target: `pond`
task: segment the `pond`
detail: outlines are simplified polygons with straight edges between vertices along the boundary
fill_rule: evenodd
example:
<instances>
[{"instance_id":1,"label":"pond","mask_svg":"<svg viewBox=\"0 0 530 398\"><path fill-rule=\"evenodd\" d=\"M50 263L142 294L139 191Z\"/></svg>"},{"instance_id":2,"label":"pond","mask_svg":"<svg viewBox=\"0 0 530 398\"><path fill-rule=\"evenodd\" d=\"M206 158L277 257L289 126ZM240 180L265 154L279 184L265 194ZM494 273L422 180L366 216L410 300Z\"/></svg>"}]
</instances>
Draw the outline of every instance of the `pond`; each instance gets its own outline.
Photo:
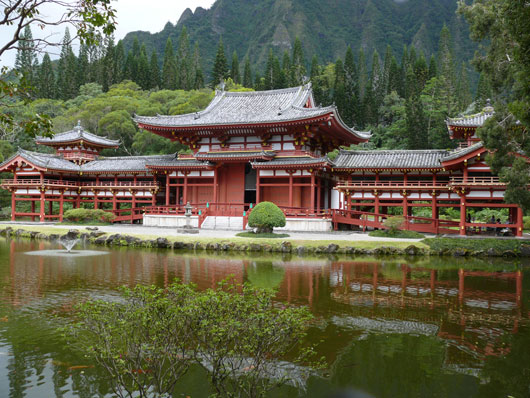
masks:
<instances>
[{"instance_id":1,"label":"pond","mask_svg":"<svg viewBox=\"0 0 530 398\"><path fill-rule=\"evenodd\" d=\"M317 319L308 336L330 365L325 378L310 377L303 392L286 387L272 396L328 397L339 391L350 397L522 397L530 397L530 265L519 260L503 259L490 260L441 258L375 258L254 256L183 253L161 250L112 249L88 246L92 250L108 250L107 254L89 257L54 257L27 255L26 252L59 248L52 243L0 239L0 397L78 397L111 396L104 373L65 342L57 328L69 319L70 310L80 300L97 297L110 298L116 296L118 286L142 283L163 286L178 278L186 282L192 281L202 289L215 286L217 282L233 274L238 281L278 289L277 300L310 307ZM187 374L179 387L179 396L204 397L208 395L204 375L196 369Z\"/></svg>"}]
</instances>

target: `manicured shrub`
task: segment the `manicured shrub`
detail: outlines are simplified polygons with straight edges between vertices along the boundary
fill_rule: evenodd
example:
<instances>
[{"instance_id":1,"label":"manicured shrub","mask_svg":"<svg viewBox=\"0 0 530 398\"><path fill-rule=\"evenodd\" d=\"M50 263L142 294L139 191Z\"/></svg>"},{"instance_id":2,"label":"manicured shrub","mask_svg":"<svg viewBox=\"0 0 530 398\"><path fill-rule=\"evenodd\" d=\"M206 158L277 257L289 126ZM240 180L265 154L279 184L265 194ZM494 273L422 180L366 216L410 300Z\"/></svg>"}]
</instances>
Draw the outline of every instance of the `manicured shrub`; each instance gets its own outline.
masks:
<instances>
[{"instance_id":1,"label":"manicured shrub","mask_svg":"<svg viewBox=\"0 0 530 398\"><path fill-rule=\"evenodd\" d=\"M286 223L285 215L278 206L271 202L261 202L254 207L249 216L248 221L249 226L257 229L255 232L259 234L264 233L271 233L275 227L284 227Z\"/></svg>"},{"instance_id":2,"label":"manicured shrub","mask_svg":"<svg viewBox=\"0 0 530 398\"><path fill-rule=\"evenodd\" d=\"M523 217L523 222L524 230L530 230L530 216L527 216Z\"/></svg>"},{"instance_id":3,"label":"manicured shrub","mask_svg":"<svg viewBox=\"0 0 530 398\"><path fill-rule=\"evenodd\" d=\"M100 209L87 209L80 208L76 209L67 210L64 214L64 218L71 222L112 222L116 216L114 214Z\"/></svg>"},{"instance_id":4,"label":"manicured shrub","mask_svg":"<svg viewBox=\"0 0 530 398\"><path fill-rule=\"evenodd\" d=\"M404 217L400 216L394 216L386 219L383 223L383 225L387 228L388 232L389 235L393 235L397 233L402 227L405 221Z\"/></svg>"}]
</instances>

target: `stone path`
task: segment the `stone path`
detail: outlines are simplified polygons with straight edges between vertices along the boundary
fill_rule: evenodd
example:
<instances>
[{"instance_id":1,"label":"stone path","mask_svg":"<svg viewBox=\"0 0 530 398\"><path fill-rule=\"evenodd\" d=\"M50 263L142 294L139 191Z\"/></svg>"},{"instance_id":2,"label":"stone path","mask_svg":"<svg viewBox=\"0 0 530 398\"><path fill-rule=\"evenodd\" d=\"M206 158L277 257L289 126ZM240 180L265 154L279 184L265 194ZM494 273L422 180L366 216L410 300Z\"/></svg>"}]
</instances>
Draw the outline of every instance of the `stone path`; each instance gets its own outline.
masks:
<instances>
[{"instance_id":1,"label":"stone path","mask_svg":"<svg viewBox=\"0 0 530 398\"><path fill-rule=\"evenodd\" d=\"M146 227L141 225L119 224L104 226L98 226L98 230L113 234L147 235L159 237L172 237L181 236L211 238L234 238L239 231L221 230L200 230L198 234L194 235L182 234L177 233L176 228L150 227ZM349 231L333 231L328 233L300 232L285 232L289 234L289 239L298 240L337 240L394 242L398 241L407 242L418 242L422 239L411 239L371 237L366 233L361 233ZM70 225L59 225L43 223L6 222L1 224L9 224L15 229L19 226L46 226L47 228L70 229L77 229L81 230L86 227L82 225L68 226Z\"/></svg>"}]
</instances>

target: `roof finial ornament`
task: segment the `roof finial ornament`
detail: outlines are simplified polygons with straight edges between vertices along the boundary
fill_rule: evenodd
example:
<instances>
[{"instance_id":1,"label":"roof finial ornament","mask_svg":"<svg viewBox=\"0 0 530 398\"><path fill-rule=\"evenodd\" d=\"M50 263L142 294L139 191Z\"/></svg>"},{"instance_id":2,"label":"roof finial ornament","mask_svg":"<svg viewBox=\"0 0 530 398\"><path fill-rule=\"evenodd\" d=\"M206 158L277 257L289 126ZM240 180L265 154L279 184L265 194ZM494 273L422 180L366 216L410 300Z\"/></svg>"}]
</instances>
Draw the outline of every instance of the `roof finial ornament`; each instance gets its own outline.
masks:
<instances>
[{"instance_id":1,"label":"roof finial ornament","mask_svg":"<svg viewBox=\"0 0 530 398\"><path fill-rule=\"evenodd\" d=\"M220 87L221 91L225 91L225 87L226 85L224 79L221 79L220 82Z\"/></svg>"},{"instance_id":2,"label":"roof finial ornament","mask_svg":"<svg viewBox=\"0 0 530 398\"><path fill-rule=\"evenodd\" d=\"M77 124L75 127L76 130L80 130L82 129L81 125L81 121L79 120L78 119Z\"/></svg>"},{"instance_id":3,"label":"roof finial ornament","mask_svg":"<svg viewBox=\"0 0 530 398\"><path fill-rule=\"evenodd\" d=\"M491 104L491 99L489 98L487 99L486 100L486 105L483 109L483 112L486 113L493 113L494 111L494 109L492 105Z\"/></svg>"},{"instance_id":4,"label":"roof finial ornament","mask_svg":"<svg viewBox=\"0 0 530 398\"><path fill-rule=\"evenodd\" d=\"M309 77L304 75L303 77L302 75L302 84L304 85L308 83L310 79Z\"/></svg>"}]
</instances>

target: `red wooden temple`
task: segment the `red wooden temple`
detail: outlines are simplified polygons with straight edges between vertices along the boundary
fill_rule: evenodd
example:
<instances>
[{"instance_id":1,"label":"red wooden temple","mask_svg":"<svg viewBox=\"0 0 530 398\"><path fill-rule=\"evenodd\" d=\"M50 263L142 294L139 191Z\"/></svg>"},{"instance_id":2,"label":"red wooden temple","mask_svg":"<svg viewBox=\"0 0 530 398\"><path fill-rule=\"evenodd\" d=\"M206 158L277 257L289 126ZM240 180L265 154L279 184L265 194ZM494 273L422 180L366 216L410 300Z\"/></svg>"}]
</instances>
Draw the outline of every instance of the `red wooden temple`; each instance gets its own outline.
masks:
<instances>
[{"instance_id":1,"label":"red wooden temple","mask_svg":"<svg viewBox=\"0 0 530 398\"><path fill-rule=\"evenodd\" d=\"M99 150L118 147L119 143L87 132L79 125L71 131L48 138L37 139L37 143L55 148L54 155L20 150L0 166L0 171L13 173L13 179L3 180L1 187L10 191L12 196L12 219L62 220L65 202L71 207L101 208L115 213L117 222L142 222L147 225L178 226L184 224L183 205L189 201L193 206L193 223L201 228L243 229L254 204L271 200L283 209L287 217L286 230L326 231L332 228L383 228L382 222L399 207L406 219L405 228L422 232L466 234L471 231L509 229L517 236L522 236L522 211L516 205L503 202L505 184L492 174L484 159L487 152L474 132L494 111L489 105L480 114L447 120L450 137L462 142L457 150L387 151L341 150L335 160L328 159L326 153L368 141L371 134L350 129L341 119L335 107L316 107L310 84L300 87L259 92L235 92L217 91L209 106L201 112L174 116L134 117L138 127L190 147L189 154L148 156L102 157ZM466 216L469 208L507 208L510 216L499 223L475 223ZM460 209L460 221L441 220L439 210L444 207ZM415 217L413 209L419 207L429 207L431 217Z\"/></svg>"}]
</instances>

